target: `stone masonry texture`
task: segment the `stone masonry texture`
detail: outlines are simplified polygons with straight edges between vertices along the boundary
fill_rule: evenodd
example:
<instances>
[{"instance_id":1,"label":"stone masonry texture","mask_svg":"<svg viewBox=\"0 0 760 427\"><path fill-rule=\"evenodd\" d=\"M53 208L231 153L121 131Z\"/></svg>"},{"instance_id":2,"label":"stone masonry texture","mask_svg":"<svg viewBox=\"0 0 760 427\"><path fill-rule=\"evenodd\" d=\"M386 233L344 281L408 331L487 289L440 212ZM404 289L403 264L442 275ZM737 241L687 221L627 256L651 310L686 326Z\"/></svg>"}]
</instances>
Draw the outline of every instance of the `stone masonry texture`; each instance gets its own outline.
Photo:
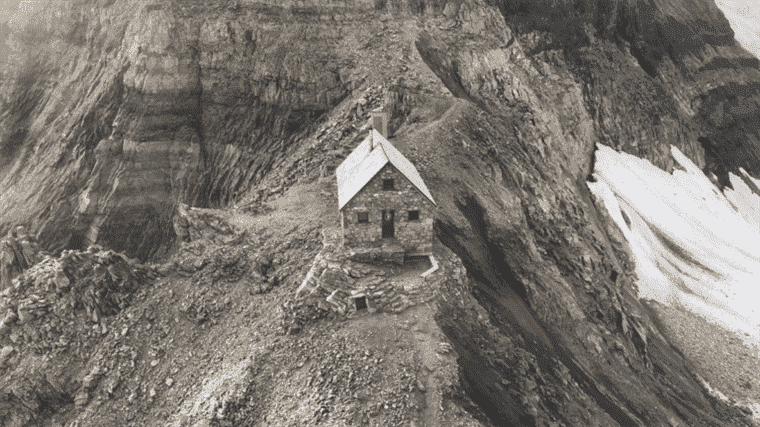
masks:
<instances>
[{"instance_id":1,"label":"stone masonry texture","mask_svg":"<svg viewBox=\"0 0 760 427\"><path fill-rule=\"evenodd\" d=\"M382 239L382 210L395 210L394 222L395 238L390 240L401 245L407 253L428 253L432 252L433 226L433 207L431 202L392 165L388 164L351 200L345 206L341 213L344 245L348 247L373 247L382 245L386 239ZM383 179L394 179L394 190L383 190ZM358 223L359 212L367 212L370 220L366 223ZM408 211L419 211L419 220L408 220Z\"/></svg>"}]
</instances>

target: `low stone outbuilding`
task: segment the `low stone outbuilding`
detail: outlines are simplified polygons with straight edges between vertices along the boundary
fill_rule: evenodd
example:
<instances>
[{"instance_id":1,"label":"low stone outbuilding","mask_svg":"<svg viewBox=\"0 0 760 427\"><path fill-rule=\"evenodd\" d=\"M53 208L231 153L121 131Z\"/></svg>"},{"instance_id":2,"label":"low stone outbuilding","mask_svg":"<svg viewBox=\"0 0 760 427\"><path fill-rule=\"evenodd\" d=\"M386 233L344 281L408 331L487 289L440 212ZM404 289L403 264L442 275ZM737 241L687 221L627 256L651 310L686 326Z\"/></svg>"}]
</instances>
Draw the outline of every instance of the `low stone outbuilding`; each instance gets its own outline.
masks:
<instances>
[{"instance_id":1,"label":"low stone outbuilding","mask_svg":"<svg viewBox=\"0 0 760 427\"><path fill-rule=\"evenodd\" d=\"M341 215L342 241L344 246L355 248L390 247L400 248L405 255L432 255L434 209L436 204L415 166L376 129L384 129L384 126L376 126L367 137L344 161L336 170L338 185L339 207Z\"/></svg>"}]
</instances>

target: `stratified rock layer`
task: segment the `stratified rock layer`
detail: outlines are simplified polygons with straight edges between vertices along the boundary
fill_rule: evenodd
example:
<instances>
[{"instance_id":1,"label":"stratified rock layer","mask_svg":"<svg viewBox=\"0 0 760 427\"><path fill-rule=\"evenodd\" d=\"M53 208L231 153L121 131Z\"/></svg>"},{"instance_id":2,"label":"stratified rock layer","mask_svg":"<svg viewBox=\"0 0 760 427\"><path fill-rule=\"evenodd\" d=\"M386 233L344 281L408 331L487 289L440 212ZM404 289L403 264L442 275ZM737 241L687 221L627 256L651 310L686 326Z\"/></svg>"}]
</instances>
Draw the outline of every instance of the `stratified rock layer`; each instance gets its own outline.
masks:
<instances>
[{"instance_id":1,"label":"stratified rock layer","mask_svg":"<svg viewBox=\"0 0 760 427\"><path fill-rule=\"evenodd\" d=\"M166 2L84 1L53 4L40 15L41 32L22 41L35 55L3 76L0 150L0 232L24 223L45 250L82 249L95 242L141 259L164 255L176 239L189 240L209 232L199 213L183 206L227 205L240 202L256 213L276 208L277 198L299 181L332 177L334 168L364 136L366 111L384 103L391 113L392 142L415 163L439 204L435 235L462 260L469 274L467 283L450 284L453 297L440 301L438 322L459 356L462 386L494 425L743 425L743 413L709 397L692 373L691 364L669 346L636 293L634 270L627 244L605 213L594 205L584 181L593 168L595 142L643 157L669 172L675 166L668 147L672 144L726 184L726 172L741 166L756 176L760 171L756 105L760 78L756 60L735 44L732 31L718 9L709 1L525 1L459 0ZM213 260L236 280L249 265L243 249L214 251ZM8 322L33 322L43 305L36 300L7 318ZM281 272L260 288L300 282L297 271ZM177 267L178 273L201 276L205 259L199 257ZM38 377L49 401L66 404L70 392L59 396ZM16 347L2 344L2 364L15 363ZM27 392L5 392L8 409ZM88 403L86 392L75 399L82 408ZM282 245L275 256L286 257L290 249ZM225 277L207 277L204 287ZM4 263L20 271L17 260Z\"/></svg>"}]
</instances>

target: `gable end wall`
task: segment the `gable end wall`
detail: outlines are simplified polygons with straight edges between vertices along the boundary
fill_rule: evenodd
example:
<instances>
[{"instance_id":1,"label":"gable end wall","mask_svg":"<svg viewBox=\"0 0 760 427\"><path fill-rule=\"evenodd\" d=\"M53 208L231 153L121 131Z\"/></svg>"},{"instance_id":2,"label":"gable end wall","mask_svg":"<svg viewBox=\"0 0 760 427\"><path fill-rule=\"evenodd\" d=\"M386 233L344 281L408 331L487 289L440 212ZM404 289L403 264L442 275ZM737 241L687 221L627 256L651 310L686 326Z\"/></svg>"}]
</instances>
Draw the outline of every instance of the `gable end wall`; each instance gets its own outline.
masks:
<instances>
[{"instance_id":1,"label":"gable end wall","mask_svg":"<svg viewBox=\"0 0 760 427\"><path fill-rule=\"evenodd\" d=\"M408 253L432 253L433 229L433 204L393 166L389 163L380 170L356 196L346 204L341 212L341 219L343 227L343 244L348 247L373 247L382 245L382 210L394 210L395 237ZM383 191L383 179L394 179L394 191ZM369 212L369 223L358 224L358 212ZM408 210L420 210L419 220L408 221Z\"/></svg>"}]
</instances>

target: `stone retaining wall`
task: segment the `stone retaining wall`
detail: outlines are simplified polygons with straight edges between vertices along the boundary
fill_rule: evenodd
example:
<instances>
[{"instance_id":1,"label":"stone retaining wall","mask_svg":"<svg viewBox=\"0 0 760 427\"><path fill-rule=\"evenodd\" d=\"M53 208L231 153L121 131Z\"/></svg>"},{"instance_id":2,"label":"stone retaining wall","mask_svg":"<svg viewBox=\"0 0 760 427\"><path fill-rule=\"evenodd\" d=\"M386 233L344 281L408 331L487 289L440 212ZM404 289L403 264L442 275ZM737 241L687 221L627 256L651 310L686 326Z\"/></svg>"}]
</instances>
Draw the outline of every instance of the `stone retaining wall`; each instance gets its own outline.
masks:
<instances>
[{"instance_id":1,"label":"stone retaining wall","mask_svg":"<svg viewBox=\"0 0 760 427\"><path fill-rule=\"evenodd\" d=\"M384 271L373 265L354 261L345 250L331 248L326 246L325 250L316 257L312 268L295 296L303 302L314 301L319 308L345 316L349 316L357 311L355 299L366 298L368 311L400 312L410 307L430 301L440 296L441 284L452 281L461 285L465 279L465 269L457 259L444 258L440 260L439 269L427 276L423 282L412 285L404 283L387 275Z\"/></svg>"}]
</instances>

